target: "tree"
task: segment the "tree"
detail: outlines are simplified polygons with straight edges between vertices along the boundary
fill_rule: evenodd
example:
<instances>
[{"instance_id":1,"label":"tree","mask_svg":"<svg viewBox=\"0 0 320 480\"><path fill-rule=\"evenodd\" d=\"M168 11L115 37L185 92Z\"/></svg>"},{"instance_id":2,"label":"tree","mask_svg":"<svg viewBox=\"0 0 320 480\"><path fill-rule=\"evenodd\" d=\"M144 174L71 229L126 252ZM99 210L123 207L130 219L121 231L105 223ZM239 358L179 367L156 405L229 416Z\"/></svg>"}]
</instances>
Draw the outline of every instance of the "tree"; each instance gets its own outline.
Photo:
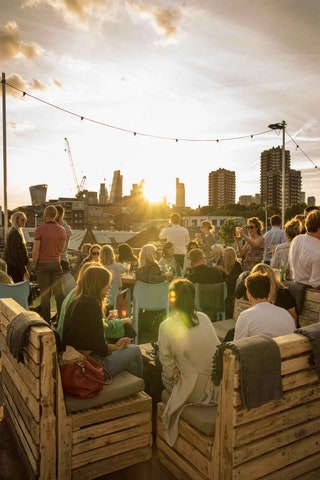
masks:
<instances>
[{"instance_id":1,"label":"tree","mask_svg":"<svg viewBox=\"0 0 320 480\"><path fill-rule=\"evenodd\" d=\"M232 246L234 245L234 241L235 231L236 226L242 226L236 218L230 218L225 221L221 226L218 233L218 238L227 246Z\"/></svg>"}]
</instances>

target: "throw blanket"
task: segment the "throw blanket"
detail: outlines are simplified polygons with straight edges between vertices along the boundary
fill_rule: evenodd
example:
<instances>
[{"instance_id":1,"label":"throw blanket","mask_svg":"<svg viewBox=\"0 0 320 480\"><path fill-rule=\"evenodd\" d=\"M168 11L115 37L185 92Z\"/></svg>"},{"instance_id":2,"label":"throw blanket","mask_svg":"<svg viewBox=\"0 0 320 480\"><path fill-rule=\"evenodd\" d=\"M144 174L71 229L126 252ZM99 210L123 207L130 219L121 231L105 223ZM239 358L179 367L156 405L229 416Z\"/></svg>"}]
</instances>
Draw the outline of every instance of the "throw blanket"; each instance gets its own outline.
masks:
<instances>
[{"instance_id":1,"label":"throw blanket","mask_svg":"<svg viewBox=\"0 0 320 480\"><path fill-rule=\"evenodd\" d=\"M39 318L38 314L33 313L29 312L28 313L22 312L15 316L8 326L7 333L7 344L12 355L18 362L24 363L23 347L27 344L30 328L34 326L49 326L47 322ZM34 320L33 321L32 316L34 316Z\"/></svg>"},{"instance_id":2,"label":"throw blanket","mask_svg":"<svg viewBox=\"0 0 320 480\"><path fill-rule=\"evenodd\" d=\"M295 332L306 336L311 340L313 350L311 360L312 364L316 366L316 371L320 380L320 323L315 323L308 326L299 328L295 330Z\"/></svg>"},{"instance_id":3,"label":"throw blanket","mask_svg":"<svg viewBox=\"0 0 320 480\"><path fill-rule=\"evenodd\" d=\"M223 359L223 353L226 348L230 348L239 359L240 369L239 373L241 394L241 398L244 406L249 409L257 407L272 400L283 398L283 394L281 378L281 358L278 346L274 340L265 335L258 335L242 339L232 342L227 342L219 345L214 356L213 367L213 374L212 378L215 385L219 385L222 377Z\"/></svg>"}]
</instances>

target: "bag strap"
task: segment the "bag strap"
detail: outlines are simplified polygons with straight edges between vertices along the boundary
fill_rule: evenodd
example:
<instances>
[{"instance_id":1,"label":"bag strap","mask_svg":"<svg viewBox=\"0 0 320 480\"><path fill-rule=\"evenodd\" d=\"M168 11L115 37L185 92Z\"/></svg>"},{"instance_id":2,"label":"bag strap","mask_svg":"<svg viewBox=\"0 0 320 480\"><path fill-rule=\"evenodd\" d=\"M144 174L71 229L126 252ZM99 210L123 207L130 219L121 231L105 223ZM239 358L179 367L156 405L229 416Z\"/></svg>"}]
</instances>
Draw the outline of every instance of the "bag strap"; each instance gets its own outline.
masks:
<instances>
[{"instance_id":1,"label":"bag strap","mask_svg":"<svg viewBox=\"0 0 320 480\"><path fill-rule=\"evenodd\" d=\"M92 356L88 355L87 355L85 359L88 360L89 365L93 365L89 362L92 361L98 364L102 369L106 377L108 377L108 379L100 382L99 380L89 374L88 375L88 371L85 371L86 376L91 379L95 380L99 383L103 384L104 385L108 385L112 383L112 376L111 372L93 358ZM81 362L77 363L82 366L83 366L83 363ZM90 357L90 360L87 359Z\"/></svg>"}]
</instances>

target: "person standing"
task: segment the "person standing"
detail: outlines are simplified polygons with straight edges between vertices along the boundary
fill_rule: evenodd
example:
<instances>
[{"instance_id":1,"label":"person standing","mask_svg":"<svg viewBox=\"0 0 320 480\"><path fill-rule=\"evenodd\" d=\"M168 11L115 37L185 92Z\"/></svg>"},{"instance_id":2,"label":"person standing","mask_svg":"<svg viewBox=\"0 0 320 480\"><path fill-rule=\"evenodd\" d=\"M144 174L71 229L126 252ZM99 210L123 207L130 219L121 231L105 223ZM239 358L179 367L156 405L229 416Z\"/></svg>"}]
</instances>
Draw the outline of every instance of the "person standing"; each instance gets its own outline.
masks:
<instances>
[{"instance_id":1,"label":"person standing","mask_svg":"<svg viewBox=\"0 0 320 480\"><path fill-rule=\"evenodd\" d=\"M51 291L53 290L55 296L57 307L57 315L59 315L61 304L63 300L62 285L61 281L62 277L62 268L60 262L60 258L66 242L66 234L65 229L56 222L58 212L55 206L50 205L45 208L43 215L44 223L35 229L34 240L32 255L37 280L40 288L41 304L41 315L50 325L51 321L51 312L50 305Z\"/></svg>"},{"instance_id":2,"label":"person standing","mask_svg":"<svg viewBox=\"0 0 320 480\"><path fill-rule=\"evenodd\" d=\"M278 245L286 242L285 236L283 231L281 228L281 217L278 215L272 215L270 218L271 229L264 234L264 252L263 259L264 263L270 265L270 262L276 247Z\"/></svg>"},{"instance_id":3,"label":"person standing","mask_svg":"<svg viewBox=\"0 0 320 480\"><path fill-rule=\"evenodd\" d=\"M26 216L23 212L19 211L12 214L10 221L12 225L8 232L6 240L4 255L4 259L7 264L7 273L12 278L14 283L29 279L29 275L27 269L28 261L28 257L25 238L22 230L28 220Z\"/></svg>"},{"instance_id":4,"label":"person standing","mask_svg":"<svg viewBox=\"0 0 320 480\"><path fill-rule=\"evenodd\" d=\"M206 257L207 265L211 267L211 261L212 259L211 254L212 248L215 244L215 238L214 231L215 231L214 227L209 220L203 220L200 227L201 233L200 241L199 242L202 249Z\"/></svg>"},{"instance_id":5,"label":"person standing","mask_svg":"<svg viewBox=\"0 0 320 480\"><path fill-rule=\"evenodd\" d=\"M66 241L65 246L61 254L60 261L62 268L63 272L69 272L70 268L68 253L67 251L70 238L72 234L72 232L71 228L65 220L64 221L65 209L61 205L57 205L55 206L58 212L58 215L56 219L57 223L62 226L65 230L66 234Z\"/></svg>"},{"instance_id":6,"label":"person standing","mask_svg":"<svg viewBox=\"0 0 320 480\"><path fill-rule=\"evenodd\" d=\"M247 230L248 234L240 227L239 230L240 236L246 241L242 247L240 244L240 240L237 236L235 239L237 246L238 251L240 256L243 257L243 271L251 271L254 265L261 262L263 258L264 246L264 238L262 234L262 230L263 226L262 222L256 217L252 217L247 220Z\"/></svg>"},{"instance_id":7,"label":"person standing","mask_svg":"<svg viewBox=\"0 0 320 480\"><path fill-rule=\"evenodd\" d=\"M190 240L190 236L188 230L180 225L180 215L177 213L173 213L170 218L170 224L162 229L160 232L159 237L160 240L165 240L173 244L174 252L174 257L178 266L183 269L184 258L186 253L186 248Z\"/></svg>"}]
</instances>

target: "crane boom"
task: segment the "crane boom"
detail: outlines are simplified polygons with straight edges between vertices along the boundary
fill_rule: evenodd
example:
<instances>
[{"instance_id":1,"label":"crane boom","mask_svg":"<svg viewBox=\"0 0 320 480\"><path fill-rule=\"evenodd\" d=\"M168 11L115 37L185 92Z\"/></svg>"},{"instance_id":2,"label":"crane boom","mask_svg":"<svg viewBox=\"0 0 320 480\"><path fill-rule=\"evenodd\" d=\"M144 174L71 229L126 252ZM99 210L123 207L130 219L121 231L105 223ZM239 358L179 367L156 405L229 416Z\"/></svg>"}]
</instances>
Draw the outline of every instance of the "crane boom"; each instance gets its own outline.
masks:
<instances>
[{"instance_id":1,"label":"crane boom","mask_svg":"<svg viewBox=\"0 0 320 480\"><path fill-rule=\"evenodd\" d=\"M86 178L86 176L82 176L81 184L79 184L74 164L72 156L69 142L67 138L64 138L65 143L66 147L65 151L69 154L68 155L71 167L74 180L77 191L76 196L78 197L82 197L83 195L83 189Z\"/></svg>"}]
</instances>

